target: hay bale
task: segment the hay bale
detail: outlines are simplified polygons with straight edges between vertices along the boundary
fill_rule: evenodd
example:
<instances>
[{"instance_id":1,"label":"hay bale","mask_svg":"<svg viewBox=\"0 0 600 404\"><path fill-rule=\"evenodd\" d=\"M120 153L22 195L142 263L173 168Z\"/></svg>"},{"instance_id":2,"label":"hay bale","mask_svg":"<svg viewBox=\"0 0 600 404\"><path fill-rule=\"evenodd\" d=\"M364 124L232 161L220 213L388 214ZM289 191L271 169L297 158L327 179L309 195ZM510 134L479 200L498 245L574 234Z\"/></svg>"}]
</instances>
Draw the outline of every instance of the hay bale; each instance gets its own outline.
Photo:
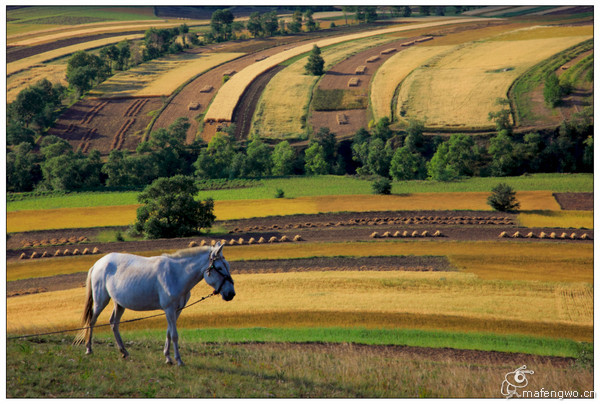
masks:
<instances>
[{"instance_id":1,"label":"hay bale","mask_svg":"<svg viewBox=\"0 0 600 404\"><path fill-rule=\"evenodd\" d=\"M21 260L25 259L27 257L25 253L22 253L19 258Z\"/></svg>"},{"instance_id":2,"label":"hay bale","mask_svg":"<svg viewBox=\"0 0 600 404\"><path fill-rule=\"evenodd\" d=\"M33 252L30 257L32 259L38 258L39 256L37 252Z\"/></svg>"},{"instance_id":3,"label":"hay bale","mask_svg":"<svg viewBox=\"0 0 600 404\"><path fill-rule=\"evenodd\" d=\"M80 255L80 251L77 249L76 248L73 252L73 255Z\"/></svg>"},{"instance_id":4,"label":"hay bale","mask_svg":"<svg viewBox=\"0 0 600 404\"><path fill-rule=\"evenodd\" d=\"M404 231L402 234L402 237L408 237L409 235L408 231Z\"/></svg>"},{"instance_id":5,"label":"hay bale","mask_svg":"<svg viewBox=\"0 0 600 404\"><path fill-rule=\"evenodd\" d=\"M252 237L248 240L248 244L252 244L256 243L256 240Z\"/></svg>"},{"instance_id":6,"label":"hay bale","mask_svg":"<svg viewBox=\"0 0 600 404\"><path fill-rule=\"evenodd\" d=\"M438 230L433 234L433 237L442 237L442 233Z\"/></svg>"},{"instance_id":7,"label":"hay bale","mask_svg":"<svg viewBox=\"0 0 600 404\"><path fill-rule=\"evenodd\" d=\"M242 245L244 244L244 240L243 238L239 238L238 241L238 245Z\"/></svg>"},{"instance_id":8,"label":"hay bale","mask_svg":"<svg viewBox=\"0 0 600 404\"><path fill-rule=\"evenodd\" d=\"M206 85L200 89L200 92L203 93L207 93L212 91L213 87L212 85Z\"/></svg>"},{"instance_id":9,"label":"hay bale","mask_svg":"<svg viewBox=\"0 0 600 404\"><path fill-rule=\"evenodd\" d=\"M590 239L590 238L587 233L585 233L580 237L582 240L586 240Z\"/></svg>"},{"instance_id":10,"label":"hay bale","mask_svg":"<svg viewBox=\"0 0 600 404\"><path fill-rule=\"evenodd\" d=\"M418 230L417 232L416 230L412 232L411 237L419 237L419 235Z\"/></svg>"},{"instance_id":11,"label":"hay bale","mask_svg":"<svg viewBox=\"0 0 600 404\"><path fill-rule=\"evenodd\" d=\"M380 237L378 233L379 232L373 232L370 237L373 238L378 238Z\"/></svg>"},{"instance_id":12,"label":"hay bale","mask_svg":"<svg viewBox=\"0 0 600 404\"><path fill-rule=\"evenodd\" d=\"M41 256L42 258L46 258L49 257L49 253L48 255L47 251L44 251Z\"/></svg>"},{"instance_id":13,"label":"hay bale","mask_svg":"<svg viewBox=\"0 0 600 404\"><path fill-rule=\"evenodd\" d=\"M387 232L383 233L382 237L392 237L391 233L389 231L385 231Z\"/></svg>"},{"instance_id":14,"label":"hay bale","mask_svg":"<svg viewBox=\"0 0 600 404\"><path fill-rule=\"evenodd\" d=\"M55 257L62 255L62 254L61 250L56 250L54 254Z\"/></svg>"},{"instance_id":15,"label":"hay bale","mask_svg":"<svg viewBox=\"0 0 600 404\"><path fill-rule=\"evenodd\" d=\"M564 239L568 238L567 237L567 233L563 232L559 237L559 238Z\"/></svg>"},{"instance_id":16,"label":"hay bale","mask_svg":"<svg viewBox=\"0 0 600 404\"><path fill-rule=\"evenodd\" d=\"M81 242L86 242L90 240L87 238L88 237L82 236L78 238L78 241Z\"/></svg>"},{"instance_id":17,"label":"hay bale","mask_svg":"<svg viewBox=\"0 0 600 404\"><path fill-rule=\"evenodd\" d=\"M188 110L196 110L200 109L201 104L197 102L190 102L188 105Z\"/></svg>"},{"instance_id":18,"label":"hay bale","mask_svg":"<svg viewBox=\"0 0 600 404\"><path fill-rule=\"evenodd\" d=\"M269 243L274 243L278 242L278 241L277 237L273 236L271 238L270 236Z\"/></svg>"},{"instance_id":19,"label":"hay bale","mask_svg":"<svg viewBox=\"0 0 600 404\"><path fill-rule=\"evenodd\" d=\"M348 123L348 116L343 113L338 113L336 116L337 121L338 125L343 125Z\"/></svg>"},{"instance_id":20,"label":"hay bale","mask_svg":"<svg viewBox=\"0 0 600 404\"><path fill-rule=\"evenodd\" d=\"M381 58L380 57L379 55L375 55L370 57L364 62L368 63L372 63L377 61Z\"/></svg>"},{"instance_id":21,"label":"hay bale","mask_svg":"<svg viewBox=\"0 0 600 404\"><path fill-rule=\"evenodd\" d=\"M188 245L189 248L196 247L198 246L198 243L195 241L191 241Z\"/></svg>"},{"instance_id":22,"label":"hay bale","mask_svg":"<svg viewBox=\"0 0 600 404\"><path fill-rule=\"evenodd\" d=\"M64 256L71 255L71 251L69 249L65 249L63 252L63 254Z\"/></svg>"},{"instance_id":23,"label":"hay bale","mask_svg":"<svg viewBox=\"0 0 600 404\"><path fill-rule=\"evenodd\" d=\"M227 243L228 242L224 239L221 239L220 244L222 245L226 245Z\"/></svg>"},{"instance_id":24,"label":"hay bale","mask_svg":"<svg viewBox=\"0 0 600 404\"><path fill-rule=\"evenodd\" d=\"M288 242L290 241L288 237L284 235L284 237L283 235L279 241L280 242Z\"/></svg>"},{"instance_id":25,"label":"hay bale","mask_svg":"<svg viewBox=\"0 0 600 404\"><path fill-rule=\"evenodd\" d=\"M216 244L216 240L211 240L211 241L210 245L213 246L217 245Z\"/></svg>"},{"instance_id":26,"label":"hay bale","mask_svg":"<svg viewBox=\"0 0 600 404\"><path fill-rule=\"evenodd\" d=\"M201 246L206 246L206 244L207 244L205 240L201 240L200 245Z\"/></svg>"},{"instance_id":27,"label":"hay bale","mask_svg":"<svg viewBox=\"0 0 600 404\"><path fill-rule=\"evenodd\" d=\"M577 238L577 234L576 233L572 233L570 236L571 239L575 240Z\"/></svg>"},{"instance_id":28,"label":"hay bale","mask_svg":"<svg viewBox=\"0 0 600 404\"><path fill-rule=\"evenodd\" d=\"M237 243L235 239L231 239L228 244L231 245L236 245Z\"/></svg>"},{"instance_id":29,"label":"hay bale","mask_svg":"<svg viewBox=\"0 0 600 404\"><path fill-rule=\"evenodd\" d=\"M516 232L511 236L514 238L520 238L522 237L521 233L517 231L518 232Z\"/></svg>"},{"instance_id":30,"label":"hay bale","mask_svg":"<svg viewBox=\"0 0 600 404\"><path fill-rule=\"evenodd\" d=\"M360 75L364 74L366 72L367 68L365 65L359 65L361 66L357 66L355 70L355 74Z\"/></svg>"},{"instance_id":31,"label":"hay bale","mask_svg":"<svg viewBox=\"0 0 600 404\"><path fill-rule=\"evenodd\" d=\"M303 241L303 239L300 235L296 235L293 240L296 242L299 241Z\"/></svg>"},{"instance_id":32,"label":"hay bale","mask_svg":"<svg viewBox=\"0 0 600 404\"><path fill-rule=\"evenodd\" d=\"M554 239L557 237L555 232L551 232L549 236L549 238Z\"/></svg>"},{"instance_id":33,"label":"hay bale","mask_svg":"<svg viewBox=\"0 0 600 404\"><path fill-rule=\"evenodd\" d=\"M547 234L545 232L541 232L539 235L539 239L540 238L542 239L547 238Z\"/></svg>"},{"instance_id":34,"label":"hay bale","mask_svg":"<svg viewBox=\"0 0 600 404\"><path fill-rule=\"evenodd\" d=\"M260 237L258 241L256 242L260 244L267 242L266 241L264 238L265 237Z\"/></svg>"},{"instance_id":35,"label":"hay bale","mask_svg":"<svg viewBox=\"0 0 600 404\"><path fill-rule=\"evenodd\" d=\"M422 232L421 236L424 237L428 237L429 235L428 231L426 230Z\"/></svg>"},{"instance_id":36,"label":"hay bale","mask_svg":"<svg viewBox=\"0 0 600 404\"><path fill-rule=\"evenodd\" d=\"M394 237L401 237L401 235L400 231L396 231L393 236Z\"/></svg>"},{"instance_id":37,"label":"hay bale","mask_svg":"<svg viewBox=\"0 0 600 404\"><path fill-rule=\"evenodd\" d=\"M529 238L535 238L535 236L533 232L530 232L524 237Z\"/></svg>"},{"instance_id":38,"label":"hay bale","mask_svg":"<svg viewBox=\"0 0 600 404\"><path fill-rule=\"evenodd\" d=\"M356 77L353 77L349 79L348 84L349 87L355 87L359 86L360 82L360 79Z\"/></svg>"},{"instance_id":39,"label":"hay bale","mask_svg":"<svg viewBox=\"0 0 600 404\"><path fill-rule=\"evenodd\" d=\"M506 231L504 231L500 233L499 238L504 238L508 237L508 235Z\"/></svg>"},{"instance_id":40,"label":"hay bale","mask_svg":"<svg viewBox=\"0 0 600 404\"><path fill-rule=\"evenodd\" d=\"M93 254L97 254L101 252L97 247L94 247L94 249L92 251Z\"/></svg>"},{"instance_id":41,"label":"hay bale","mask_svg":"<svg viewBox=\"0 0 600 404\"><path fill-rule=\"evenodd\" d=\"M86 248L82 251L82 255L88 255L90 252L88 248Z\"/></svg>"}]
</instances>

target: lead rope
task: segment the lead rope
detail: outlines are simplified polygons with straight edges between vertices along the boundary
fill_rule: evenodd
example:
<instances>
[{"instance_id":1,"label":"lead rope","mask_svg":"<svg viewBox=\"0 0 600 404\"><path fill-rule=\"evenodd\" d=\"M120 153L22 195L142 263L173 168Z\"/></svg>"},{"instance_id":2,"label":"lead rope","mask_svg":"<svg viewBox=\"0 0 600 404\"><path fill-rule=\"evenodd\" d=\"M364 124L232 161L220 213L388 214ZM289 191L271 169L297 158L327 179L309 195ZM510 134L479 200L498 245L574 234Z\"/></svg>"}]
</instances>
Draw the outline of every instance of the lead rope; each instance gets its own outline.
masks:
<instances>
[{"instance_id":1,"label":"lead rope","mask_svg":"<svg viewBox=\"0 0 600 404\"><path fill-rule=\"evenodd\" d=\"M28 338L42 336L64 333L83 330L91 328L91 326L86 326L88 327L83 327L74 329L70 329L44 333L32 334L10 337L5 338L8 340ZM185 309L201 302L217 294L218 293L213 292L192 303L185 306L177 310L180 312ZM129 323L166 315L163 313L148 316L134 319L122 321L121 320L119 324ZM95 325L92 327L97 328L106 327L112 325L109 323L107 324Z\"/></svg>"}]
</instances>

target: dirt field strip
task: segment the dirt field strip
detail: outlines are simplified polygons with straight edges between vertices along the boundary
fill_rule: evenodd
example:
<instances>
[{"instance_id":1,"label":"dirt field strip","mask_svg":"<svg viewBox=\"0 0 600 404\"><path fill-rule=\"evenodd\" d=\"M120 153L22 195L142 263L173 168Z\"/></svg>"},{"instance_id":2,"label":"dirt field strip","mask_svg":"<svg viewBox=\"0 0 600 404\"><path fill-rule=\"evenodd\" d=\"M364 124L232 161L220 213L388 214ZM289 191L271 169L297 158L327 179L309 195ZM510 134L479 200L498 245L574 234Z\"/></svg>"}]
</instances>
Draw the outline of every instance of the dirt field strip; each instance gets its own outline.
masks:
<instances>
[{"instance_id":1,"label":"dirt field strip","mask_svg":"<svg viewBox=\"0 0 600 404\"><path fill-rule=\"evenodd\" d=\"M429 210L492 210L487 203L488 192L459 192L457 193L421 193L408 196L352 195L305 197L290 199L272 199L215 201L215 214L218 220L227 220L282 215L348 211ZM138 205L104 207L52 209L39 211L23 211L7 212L7 233L60 228L97 227L99 222L106 226L121 226L133 223ZM561 210L551 191L523 191L516 194L523 210Z\"/></svg>"},{"instance_id":2,"label":"dirt field strip","mask_svg":"<svg viewBox=\"0 0 600 404\"><path fill-rule=\"evenodd\" d=\"M531 39L477 42L458 46L452 51L438 57L425 68L417 68L402 82L398 97L396 116L416 117L427 117L426 126L432 128L484 128L493 127L488 118L488 113L498 109L496 102L497 98L505 98L508 90L514 80L532 66L560 51L588 39L590 36L560 36L553 38Z\"/></svg>"},{"instance_id":3,"label":"dirt field strip","mask_svg":"<svg viewBox=\"0 0 600 404\"><path fill-rule=\"evenodd\" d=\"M205 121L232 121L235 108L242 94L248 85L259 75L280 63L291 58L310 51L315 44L321 48L330 45L341 42L359 39L366 37L435 26L467 22L481 21L486 19L472 18L467 18L463 19L450 19L422 24L418 24L364 32L357 34L319 40L305 45L297 46L291 49L281 52L266 59L255 63L233 76L218 92L205 116Z\"/></svg>"},{"instance_id":4,"label":"dirt field strip","mask_svg":"<svg viewBox=\"0 0 600 404\"><path fill-rule=\"evenodd\" d=\"M138 35L129 35L106 38L65 47L48 52L46 52L15 61L6 65L6 71L7 77L13 74L39 64L55 59L66 56L81 50L87 50L96 48L110 44L117 43L123 40L132 39L143 38L143 33Z\"/></svg>"}]
</instances>

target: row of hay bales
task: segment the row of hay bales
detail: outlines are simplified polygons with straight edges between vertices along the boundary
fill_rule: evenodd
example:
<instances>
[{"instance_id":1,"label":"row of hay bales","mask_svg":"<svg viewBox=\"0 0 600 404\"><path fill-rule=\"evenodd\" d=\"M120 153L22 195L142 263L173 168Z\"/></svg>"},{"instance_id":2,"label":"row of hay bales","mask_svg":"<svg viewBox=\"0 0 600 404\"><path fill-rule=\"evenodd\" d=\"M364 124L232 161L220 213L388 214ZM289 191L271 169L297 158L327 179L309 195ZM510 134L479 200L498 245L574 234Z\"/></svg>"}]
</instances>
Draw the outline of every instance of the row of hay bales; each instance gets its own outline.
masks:
<instances>
[{"instance_id":1,"label":"row of hay bales","mask_svg":"<svg viewBox=\"0 0 600 404\"><path fill-rule=\"evenodd\" d=\"M419 237L443 237L443 234L438 230L431 234L428 230L420 231L415 230L411 232L411 231L406 230L404 231L397 231L393 233L389 231L387 231L381 234L377 232L373 232L370 237L373 238L405 238L410 237L414 238Z\"/></svg>"},{"instance_id":2,"label":"row of hay bales","mask_svg":"<svg viewBox=\"0 0 600 404\"><path fill-rule=\"evenodd\" d=\"M85 248L81 251L77 248L72 251L68 249L63 250L57 249L54 254L44 251L43 253L33 252L29 255L25 253L22 253L19 258L20 260L27 259L48 258L52 257L67 256L87 255L94 254L99 254L101 251L95 246L92 251L89 248Z\"/></svg>"},{"instance_id":3,"label":"row of hay bales","mask_svg":"<svg viewBox=\"0 0 600 404\"><path fill-rule=\"evenodd\" d=\"M78 237L73 236L69 237L57 238L38 240L26 240L21 243L24 248L31 247L49 245L57 245L72 244L89 242L88 238L84 236Z\"/></svg>"},{"instance_id":4,"label":"row of hay bales","mask_svg":"<svg viewBox=\"0 0 600 404\"><path fill-rule=\"evenodd\" d=\"M592 238L586 233L579 235L574 232L570 234L566 232L562 232L560 235L555 232L548 233L542 232L536 235L535 233L531 232L525 234L517 231L511 235L504 231L499 234L499 238L529 238L552 239L561 239L584 240L588 240Z\"/></svg>"},{"instance_id":5,"label":"row of hay bales","mask_svg":"<svg viewBox=\"0 0 600 404\"><path fill-rule=\"evenodd\" d=\"M245 245L270 243L287 242L294 242L305 241L300 235L296 235L292 239L284 235L280 237L273 236L268 239L261 237L257 239L251 237L247 240L241 237L237 239L231 239L228 241L224 239L220 240L221 245ZM209 242L205 240L201 240L200 243L195 241L191 241L187 247L212 246L216 245L217 241L213 240Z\"/></svg>"}]
</instances>

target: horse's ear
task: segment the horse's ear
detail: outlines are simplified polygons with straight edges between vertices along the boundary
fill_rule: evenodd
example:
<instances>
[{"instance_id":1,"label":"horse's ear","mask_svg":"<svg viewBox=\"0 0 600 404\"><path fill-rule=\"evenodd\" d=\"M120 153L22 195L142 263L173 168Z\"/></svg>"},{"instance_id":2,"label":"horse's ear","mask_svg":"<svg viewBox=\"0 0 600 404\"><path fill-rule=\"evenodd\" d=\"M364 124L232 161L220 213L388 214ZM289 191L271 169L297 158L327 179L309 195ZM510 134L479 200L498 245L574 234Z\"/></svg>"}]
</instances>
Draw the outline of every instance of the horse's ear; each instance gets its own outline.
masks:
<instances>
[{"instance_id":1,"label":"horse's ear","mask_svg":"<svg viewBox=\"0 0 600 404\"><path fill-rule=\"evenodd\" d=\"M213 259L221 255L222 255L222 250L224 245L219 242L217 242L217 243L213 248L211 252L211 258L213 258Z\"/></svg>"}]
</instances>

